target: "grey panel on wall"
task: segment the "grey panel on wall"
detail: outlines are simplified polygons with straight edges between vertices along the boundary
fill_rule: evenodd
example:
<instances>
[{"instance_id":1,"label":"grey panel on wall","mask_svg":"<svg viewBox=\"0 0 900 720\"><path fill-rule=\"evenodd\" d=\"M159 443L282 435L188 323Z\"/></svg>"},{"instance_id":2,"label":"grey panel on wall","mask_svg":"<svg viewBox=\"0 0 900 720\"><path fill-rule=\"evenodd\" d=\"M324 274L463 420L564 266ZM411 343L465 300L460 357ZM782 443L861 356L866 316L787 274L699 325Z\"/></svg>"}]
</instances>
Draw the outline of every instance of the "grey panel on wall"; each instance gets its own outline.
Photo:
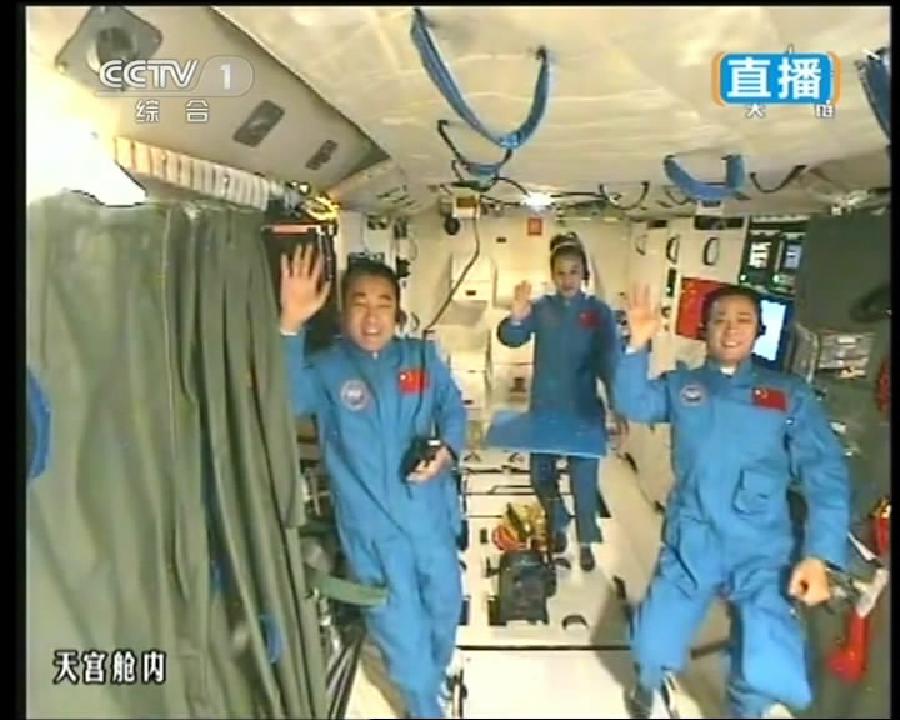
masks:
<instances>
[{"instance_id":1,"label":"grey panel on wall","mask_svg":"<svg viewBox=\"0 0 900 720\"><path fill-rule=\"evenodd\" d=\"M853 485L854 532L869 543L868 514L879 497L890 494L890 421L879 413L875 403L876 379L882 359L890 352L890 320L886 318L862 323L851 317L851 308L861 297L891 280L889 216L857 213L845 216L813 218L810 223L803 248L803 256L798 275L796 302L796 320L814 331L875 332L873 351L865 378L843 380L820 371L813 384L825 393L823 403L830 417L847 425L844 442L854 450L849 462ZM830 615L819 608L806 613L816 685L816 701L800 717L878 718L890 716L891 674L890 651L890 596L888 591L879 601L872 616L872 637L866 673L859 684L847 685L836 679L826 667L827 657L843 640L846 618L842 615Z\"/></svg>"},{"instance_id":2,"label":"grey panel on wall","mask_svg":"<svg viewBox=\"0 0 900 720\"><path fill-rule=\"evenodd\" d=\"M885 214L858 213L844 216L823 216L811 218L803 247L803 254L798 273L796 295L796 320L814 330L829 328L847 331L863 331L875 329L868 325L854 322L850 315L850 307L862 295L890 280L890 235L889 216Z\"/></svg>"}]
</instances>

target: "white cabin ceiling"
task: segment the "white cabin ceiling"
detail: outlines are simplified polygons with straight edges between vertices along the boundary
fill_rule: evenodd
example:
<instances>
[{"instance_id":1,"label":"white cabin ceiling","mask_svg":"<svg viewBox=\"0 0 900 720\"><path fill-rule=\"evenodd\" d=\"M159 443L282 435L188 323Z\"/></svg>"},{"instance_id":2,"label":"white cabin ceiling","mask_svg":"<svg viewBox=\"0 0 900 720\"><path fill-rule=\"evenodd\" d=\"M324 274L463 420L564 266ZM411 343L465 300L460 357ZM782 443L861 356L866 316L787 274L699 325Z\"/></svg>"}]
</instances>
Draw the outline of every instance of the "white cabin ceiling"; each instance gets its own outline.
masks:
<instances>
[{"instance_id":1,"label":"white cabin ceiling","mask_svg":"<svg viewBox=\"0 0 900 720\"><path fill-rule=\"evenodd\" d=\"M661 166L664 155L675 152L692 175L703 180L723 180L722 154L740 152L763 186L774 186L797 164L820 167L843 190L890 185L886 141L860 88L853 62L890 41L889 7L498 7L423 7L436 44L468 103L491 130L507 131L519 126L530 106L539 65L533 53L543 44L552 55L552 89L545 117L537 131L502 171L529 188L551 191L595 191L600 182L621 193L623 203L637 197L640 181L652 183L644 207L655 214L671 214L659 204L668 181ZM434 129L439 118L452 121L451 136L467 159L492 163L503 154L466 127L431 83L409 34L413 7L147 7L127 8L159 29L164 39L155 56L181 58L236 54L251 61L256 75L252 90L242 97L211 99L210 123L200 127L172 121L141 125L134 122L134 99L91 98L92 112L119 134L242 169L340 190L343 204L376 211L395 210L397 197L411 198L419 209L439 197L433 186L453 180L449 151ZM711 99L711 57L719 51L781 52L790 44L799 52L835 51L842 60L842 95L834 119L817 120L809 107L768 107L766 120L744 119L744 108L718 106ZM78 27L89 7L32 7L28 9L30 63L66 82L53 68L56 54ZM747 212L811 209L822 205L799 185L765 197L747 186L750 203L728 203L728 211ZM233 141L234 131L262 99L283 106L286 116L255 149ZM327 138L338 142L333 158L316 172L306 167L307 161ZM162 113L180 112L182 99L165 98ZM494 195L517 196L499 186Z\"/></svg>"},{"instance_id":2,"label":"white cabin ceiling","mask_svg":"<svg viewBox=\"0 0 900 720\"><path fill-rule=\"evenodd\" d=\"M530 187L561 191L595 190L601 181L629 195L628 186L646 180L658 187L668 183L661 164L665 154L680 153L695 178L723 180L722 153L740 152L763 186L775 186L795 164L815 166L825 163L839 176L844 169L865 187L887 183L886 142L857 80L853 62L890 41L890 8L886 7L424 7L435 42L468 103L491 130L507 131L519 126L530 107L538 66L534 51L543 44L552 56L552 92L545 117L537 132L503 169L505 174ZM218 10L263 45L383 148L416 186L452 181L449 151L434 129L439 118L455 121L451 136L466 157L477 162L496 162L503 154L463 125L426 75L410 35L412 7L223 7ZM810 107L769 107L766 120L745 120L743 107L719 107L711 99L711 59L716 52L781 52L791 44L797 52L834 51L842 60L842 93L835 119L816 119ZM781 198L810 202L803 192Z\"/></svg>"},{"instance_id":3,"label":"white cabin ceiling","mask_svg":"<svg viewBox=\"0 0 900 720\"><path fill-rule=\"evenodd\" d=\"M29 112L42 112L36 108L51 89L71 98L69 111L88 118L104 131L240 169L267 175L277 179L307 181L318 187L330 187L361 168L386 157L372 141L269 54L209 7L193 6L128 6L127 10L158 28L163 40L153 57L185 60L227 55L243 57L253 65L254 79L250 92L238 97L209 97L209 122L189 125L185 120L185 97L160 97L160 122L141 124L135 120L136 97L98 97L93 92L99 88L68 80L72 73L59 73L55 68L56 57L91 8L36 6L27 9L29 78L42 78L38 88L29 88L35 96L29 99ZM257 105L266 99L283 108L285 114L258 146L252 147L236 142L232 137ZM308 161L327 139L337 143L330 160L317 169L307 168Z\"/></svg>"}]
</instances>

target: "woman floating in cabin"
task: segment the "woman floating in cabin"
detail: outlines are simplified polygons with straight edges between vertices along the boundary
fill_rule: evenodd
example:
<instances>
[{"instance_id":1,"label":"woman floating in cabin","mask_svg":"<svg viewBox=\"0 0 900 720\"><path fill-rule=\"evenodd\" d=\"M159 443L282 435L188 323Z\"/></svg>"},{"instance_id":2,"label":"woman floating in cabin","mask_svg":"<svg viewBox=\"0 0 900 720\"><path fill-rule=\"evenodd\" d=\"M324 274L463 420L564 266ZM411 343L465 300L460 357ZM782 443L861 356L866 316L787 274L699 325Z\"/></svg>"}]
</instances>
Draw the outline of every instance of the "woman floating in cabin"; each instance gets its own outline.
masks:
<instances>
[{"instance_id":1,"label":"woman floating in cabin","mask_svg":"<svg viewBox=\"0 0 900 720\"><path fill-rule=\"evenodd\" d=\"M282 259L281 294L281 324L294 413L315 415L335 508L341 544L353 574L360 582L387 588L387 604L366 611L367 626L385 658L388 673L404 698L408 715L417 718L442 718L441 697L446 695L445 675L455 648L456 631L462 611L462 592L457 540L461 522L456 482L449 469L464 450L466 414L460 391L431 343L394 337L399 318L399 282L389 266L368 260L353 262L343 280L343 337L327 350L309 355L304 350L304 323L323 305L328 289L320 286L321 262L297 253L292 262ZM409 452L418 437L431 435L432 425L441 444L434 457L412 464Z\"/></svg>"},{"instance_id":2,"label":"woman floating in cabin","mask_svg":"<svg viewBox=\"0 0 900 720\"><path fill-rule=\"evenodd\" d=\"M752 348L762 332L760 299L750 288L727 286L708 294L701 314L708 348L705 364L693 370L680 368L650 381L646 345L659 329L659 308L651 306L648 288L631 296L627 312L631 335L628 349L618 365L615 381L616 407L634 422L673 424L675 481L666 512L663 548L646 597L634 615L631 644L638 667L638 687L630 699L632 717L664 717L656 709L663 700L665 674L682 669L691 641L715 596L721 595L736 609L728 696L735 718L792 717L785 706L806 709L812 698L803 631L789 598L814 606L830 598L827 564L844 568L850 519L848 470L841 447L811 389L798 378L752 365ZM806 497L807 515L803 544L798 543L791 521L787 493L794 482Z\"/></svg>"},{"instance_id":3,"label":"woman floating in cabin","mask_svg":"<svg viewBox=\"0 0 900 720\"><path fill-rule=\"evenodd\" d=\"M582 284L589 279L587 256L576 234L555 235L550 244L550 267L557 294L540 298L531 306L531 286L525 281L516 287L511 313L497 328L498 341L509 347L520 347L535 335L534 374L530 406L533 411L547 410L567 412L596 419L597 423L605 423L606 409L597 392L597 378L603 381L608 402L613 407L613 375L620 348L613 311L605 302L582 292ZM596 517L600 500L598 461L590 458L568 457L567 461L575 507L576 537L580 545L579 563L584 571L592 571L596 563L589 543L602 541ZM535 492L552 515L555 551L564 552L566 545L565 529L570 519L560 498L556 468L557 456L532 453L530 460L531 479ZM625 432L625 424L616 416L620 434Z\"/></svg>"}]
</instances>

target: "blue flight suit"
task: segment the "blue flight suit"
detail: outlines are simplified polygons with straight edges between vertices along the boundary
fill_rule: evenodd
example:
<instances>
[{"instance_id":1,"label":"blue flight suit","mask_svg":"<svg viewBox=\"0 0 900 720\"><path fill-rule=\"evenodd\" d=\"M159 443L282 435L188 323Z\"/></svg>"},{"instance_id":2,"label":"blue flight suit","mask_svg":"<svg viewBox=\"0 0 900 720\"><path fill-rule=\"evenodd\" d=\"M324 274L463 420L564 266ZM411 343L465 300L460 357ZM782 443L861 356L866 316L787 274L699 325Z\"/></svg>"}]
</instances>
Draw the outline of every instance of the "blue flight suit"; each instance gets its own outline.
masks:
<instances>
[{"instance_id":1,"label":"blue flight suit","mask_svg":"<svg viewBox=\"0 0 900 720\"><path fill-rule=\"evenodd\" d=\"M388 587L387 604L367 611L367 627L384 656L391 680L402 693L410 715L419 718L443 717L437 700L453 651L463 603L457 541L461 523L457 485L449 470L424 483L409 482L401 474L402 461L416 435L428 435L435 425L440 439L460 458L464 448L467 417L461 394L444 363L438 357L432 343L395 337L378 355L366 352L347 339L338 339L330 348L306 357L303 330L298 335L283 338L293 409L297 415L314 414L331 491L340 539L352 573L360 582Z\"/></svg>"},{"instance_id":2,"label":"blue flight suit","mask_svg":"<svg viewBox=\"0 0 900 720\"><path fill-rule=\"evenodd\" d=\"M735 717L757 718L776 702L802 710L813 700L803 629L787 595L789 576L797 560L811 555L840 568L845 568L850 517L849 475L842 449L811 389L797 377L757 367L748 358L729 377L712 358L696 369L681 367L654 380L648 379L648 354L644 350L623 354L615 378L617 409L630 420L646 423L672 423L674 484L668 500L662 548L652 582L634 618L631 642L643 688L658 688L665 672L682 669L692 639L716 594L726 599L735 610L728 695ZM802 541L792 526L786 494L791 486L803 491L808 509Z\"/></svg>"},{"instance_id":3,"label":"blue flight suit","mask_svg":"<svg viewBox=\"0 0 900 720\"><path fill-rule=\"evenodd\" d=\"M606 411L602 399L598 396L596 382L599 377L604 383L608 399L612 402L614 370L619 352L617 326L610 306L595 297L579 292L569 300L558 294L544 296L533 303L529 316L516 323L508 316L498 325L497 336L500 342L509 347L520 347L535 335L533 377L530 405L532 411L550 410L567 412L605 423ZM568 457L567 461L574 500L577 538L582 543L600 541L600 532L596 519L600 495L598 488L598 461L592 458ZM563 532L570 519L559 496L556 472L556 455L532 454L530 465L531 482L537 496L552 507L554 532Z\"/></svg>"}]
</instances>

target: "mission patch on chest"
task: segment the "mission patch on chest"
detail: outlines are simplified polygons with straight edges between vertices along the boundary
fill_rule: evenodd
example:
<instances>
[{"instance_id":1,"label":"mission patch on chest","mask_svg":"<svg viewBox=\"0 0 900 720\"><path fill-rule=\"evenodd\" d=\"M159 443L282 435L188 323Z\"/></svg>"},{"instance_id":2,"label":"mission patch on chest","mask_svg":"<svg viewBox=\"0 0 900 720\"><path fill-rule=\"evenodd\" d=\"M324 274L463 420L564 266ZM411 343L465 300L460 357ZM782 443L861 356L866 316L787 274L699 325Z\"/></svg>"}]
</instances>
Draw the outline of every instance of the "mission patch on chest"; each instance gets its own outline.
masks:
<instances>
[{"instance_id":1,"label":"mission patch on chest","mask_svg":"<svg viewBox=\"0 0 900 720\"><path fill-rule=\"evenodd\" d=\"M680 399L683 405L690 407L701 405L706 399L707 394L704 386L699 384L688 384L683 387L680 392Z\"/></svg>"},{"instance_id":2,"label":"mission patch on chest","mask_svg":"<svg viewBox=\"0 0 900 720\"><path fill-rule=\"evenodd\" d=\"M345 407L354 412L362 410L369 404L369 394L367 386L362 380L356 379L349 379L342 385L340 393L341 401Z\"/></svg>"}]
</instances>

